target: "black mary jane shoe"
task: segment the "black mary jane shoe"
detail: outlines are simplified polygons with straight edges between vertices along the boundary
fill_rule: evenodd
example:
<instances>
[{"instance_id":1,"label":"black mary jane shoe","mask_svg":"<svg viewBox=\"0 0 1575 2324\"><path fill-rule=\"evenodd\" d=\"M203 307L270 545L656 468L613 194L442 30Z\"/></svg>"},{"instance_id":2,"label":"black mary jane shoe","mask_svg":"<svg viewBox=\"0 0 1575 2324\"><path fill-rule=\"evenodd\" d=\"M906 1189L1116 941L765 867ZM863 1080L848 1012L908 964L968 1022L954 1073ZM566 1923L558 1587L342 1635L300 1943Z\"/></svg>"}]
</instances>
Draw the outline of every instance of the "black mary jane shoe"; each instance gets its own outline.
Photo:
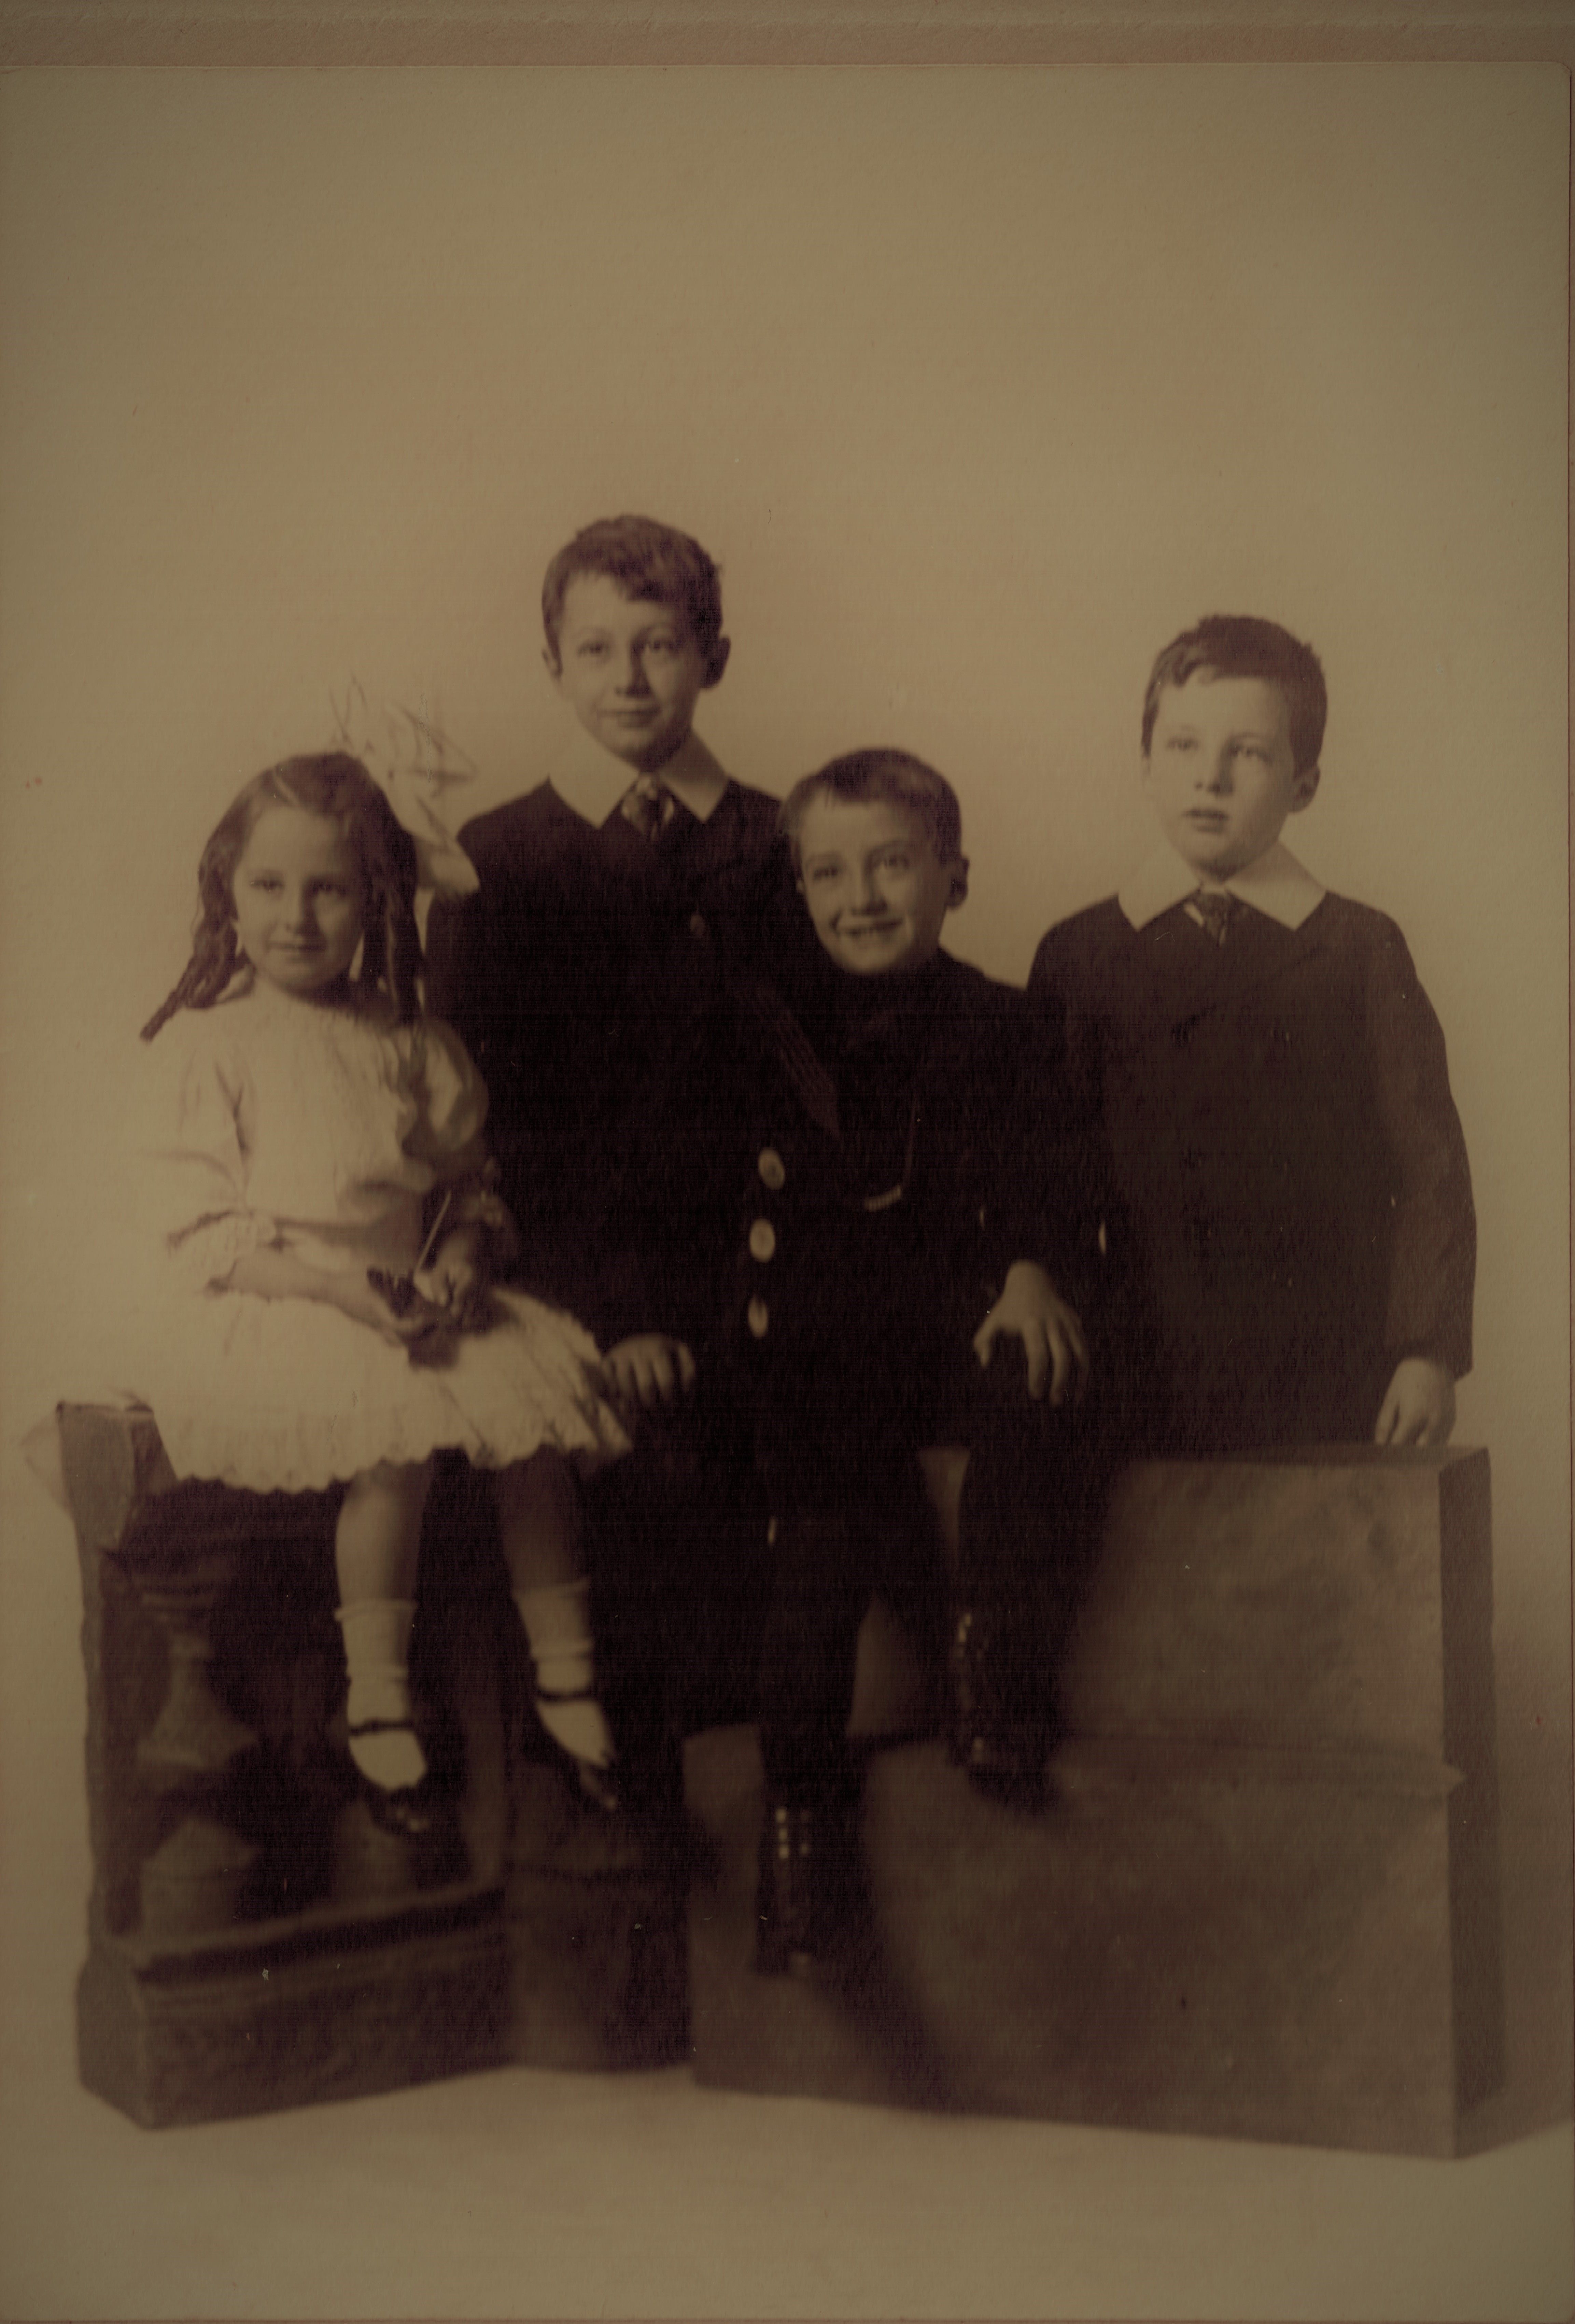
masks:
<instances>
[{"instance_id":1,"label":"black mary jane shoe","mask_svg":"<svg viewBox=\"0 0 1575 2324\"><path fill-rule=\"evenodd\" d=\"M362 1775L362 1794L373 1821L382 1831L405 1840L425 1840L446 1831L451 1820L450 1807L428 1775L416 1784L388 1789Z\"/></svg>"},{"instance_id":2,"label":"black mary jane shoe","mask_svg":"<svg viewBox=\"0 0 1575 2324\"><path fill-rule=\"evenodd\" d=\"M574 1777L585 1800L608 1817L618 1815L624 1805L615 1762L604 1765L582 1758L568 1750L538 1717L536 1724L539 1735L548 1747L556 1763ZM537 1686L534 1699L537 1704L565 1705L599 1700L592 1690L552 1691Z\"/></svg>"},{"instance_id":3,"label":"black mary jane shoe","mask_svg":"<svg viewBox=\"0 0 1575 2324\"><path fill-rule=\"evenodd\" d=\"M373 1821L387 1834L407 1840L421 1840L443 1830L451 1819L450 1803L430 1769L415 1784L391 1787L377 1784L351 1756L351 1764L358 1787ZM416 1733L411 1722L407 1720L371 1720L348 1729L351 1741L382 1733L401 1732Z\"/></svg>"},{"instance_id":4,"label":"black mary jane shoe","mask_svg":"<svg viewBox=\"0 0 1575 2324\"><path fill-rule=\"evenodd\" d=\"M568 1754L582 1794L590 1803L606 1816L616 1816L622 1812L623 1802L615 1766L603 1766L578 1759Z\"/></svg>"}]
</instances>

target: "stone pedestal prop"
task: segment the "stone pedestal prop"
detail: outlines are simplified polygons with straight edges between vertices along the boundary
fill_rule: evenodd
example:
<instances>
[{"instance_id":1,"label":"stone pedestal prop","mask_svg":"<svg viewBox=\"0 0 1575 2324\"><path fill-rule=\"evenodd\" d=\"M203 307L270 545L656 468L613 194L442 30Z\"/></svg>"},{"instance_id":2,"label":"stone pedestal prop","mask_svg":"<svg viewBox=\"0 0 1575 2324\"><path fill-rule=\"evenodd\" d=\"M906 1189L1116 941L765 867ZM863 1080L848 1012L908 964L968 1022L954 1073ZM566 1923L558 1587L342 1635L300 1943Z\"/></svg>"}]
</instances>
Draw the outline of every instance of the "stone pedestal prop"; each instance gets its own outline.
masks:
<instances>
[{"instance_id":1,"label":"stone pedestal prop","mask_svg":"<svg viewBox=\"0 0 1575 2324\"><path fill-rule=\"evenodd\" d=\"M931 1742L872 1748L862 1812L868 1923L838 1968L815 1982L759 1978L751 1969L759 1757L750 1730L721 1730L688 1747L689 1802L701 1836L690 1922L693 2029L700 2079L721 2085L1360 2149L1447 2156L1472 2146L1472 2110L1502 2079L1503 2053L1488 1457L1483 1452L1404 1453L1328 1448L1210 1464L1141 1464L1119 1479L1066 1678L1066 1723L1045 1811L1036 1815L981 1795ZM893 1685L861 1672L866 1726Z\"/></svg>"},{"instance_id":2,"label":"stone pedestal prop","mask_svg":"<svg viewBox=\"0 0 1575 2324\"><path fill-rule=\"evenodd\" d=\"M507 1990L498 1797L462 1797L455 1827L437 1847L395 1841L371 1825L345 1758L329 1738L344 1690L332 1573L334 1495L252 1495L174 1479L147 1412L65 1406L60 1414L63 1468L80 1550L88 1703L87 1773L94 1872L88 1954L78 1993L79 2070L85 2085L146 2125L189 2122L379 2090L499 2062L504 2052ZM450 1701L456 1745L498 1723L487 1637L465 1608L422 1603L417 1657Z\"/></svg>"}]
</instances>

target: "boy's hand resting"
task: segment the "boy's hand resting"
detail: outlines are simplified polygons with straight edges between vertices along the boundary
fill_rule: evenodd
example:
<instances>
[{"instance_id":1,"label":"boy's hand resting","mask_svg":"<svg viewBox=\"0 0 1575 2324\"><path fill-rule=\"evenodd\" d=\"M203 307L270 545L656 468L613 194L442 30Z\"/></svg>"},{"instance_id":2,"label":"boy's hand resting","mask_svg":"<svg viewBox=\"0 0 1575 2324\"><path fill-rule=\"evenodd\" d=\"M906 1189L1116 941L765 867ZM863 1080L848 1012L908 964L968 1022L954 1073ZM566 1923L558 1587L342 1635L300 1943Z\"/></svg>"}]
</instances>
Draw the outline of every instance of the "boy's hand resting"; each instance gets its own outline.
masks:
<instances>
[{"instance_id":1,"label":"boy's hand resting","mask_svg":"<svg viewBox=\"0 0 1575 2324\"><path fill-rule=\"evenodd\" d=\"M1037 1399L1048 1390L1050 1404L1059 1406L1070 1392L1080 1397L1090 1369L1087 1344L1079 1316L1058 1295L1049 1277L1035 1263L1019 1260L1009 1268L1000 1296L976 1333L972 1345L982 1367L988 1368L996 1341L1005 1335L1021 1340L1026 1352L1029 1393Z\"/></svg>"},{"instance_id":2,"label":"boy's hand resting","mask_svg":"<svg viewBox=\"0 0 1575 2324\"><path fill-rule=\"evenodd\" d=\"M1393 1374L1375 1425L1374 1442L1381 1446L1441 1445L1449 1442L1457 1415L1454 1382L1447 1368L1423 1357L1403 1359Z\"/></svg>"},{"instance_id":3,"label":"boy's hand resting","mask_svg":"<svg viewBox=\"0 0 1575 2324\"><path fill-rule=\"evenodd\" d=\"M672 1407L692 1387L695 1375L695 1359L687 1346L662 1333L636 1334L618 1342L602 1357L603 1375L613 1397L625 1406L649 1411Z\"/></svg>"}]
</instances>

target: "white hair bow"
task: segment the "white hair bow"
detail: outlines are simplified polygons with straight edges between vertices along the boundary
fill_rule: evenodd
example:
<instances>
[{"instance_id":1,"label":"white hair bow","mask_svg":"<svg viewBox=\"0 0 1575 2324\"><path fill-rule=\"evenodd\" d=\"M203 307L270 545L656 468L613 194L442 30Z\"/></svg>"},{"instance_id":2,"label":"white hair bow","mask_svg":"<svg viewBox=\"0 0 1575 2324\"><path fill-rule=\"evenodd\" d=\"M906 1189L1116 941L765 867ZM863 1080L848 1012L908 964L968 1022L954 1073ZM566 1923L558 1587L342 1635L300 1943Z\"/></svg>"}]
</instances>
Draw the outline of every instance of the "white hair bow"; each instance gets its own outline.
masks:
<instances>
[{"instance_id":1,"label":"white hair bow","mask_svg":"<svg viewBox=\"0 0 1575 2324\"><path fill-rule=\"evenodd\" d=\"M396 817L417 845L419 888L435 894L458 896L474 892L480 884L474 867L447 828L436 805L449 787L473 779L477 771L474 762L447 738L434 721L398 706L384 705L381 738L363 687L352 678L343 706L333 700L336 745L357 757L383 788Z\"/></svg>"}]
</instances>

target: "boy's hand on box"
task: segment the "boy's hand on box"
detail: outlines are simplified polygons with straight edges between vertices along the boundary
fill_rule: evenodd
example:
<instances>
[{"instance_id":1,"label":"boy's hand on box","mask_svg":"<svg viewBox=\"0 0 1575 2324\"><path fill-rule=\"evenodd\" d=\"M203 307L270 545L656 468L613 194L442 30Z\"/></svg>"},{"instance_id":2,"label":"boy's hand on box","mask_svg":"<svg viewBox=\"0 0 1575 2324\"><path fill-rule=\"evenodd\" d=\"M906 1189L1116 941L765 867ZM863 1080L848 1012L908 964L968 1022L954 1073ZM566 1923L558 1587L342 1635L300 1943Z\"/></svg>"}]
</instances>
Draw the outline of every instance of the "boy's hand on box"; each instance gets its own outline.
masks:
<instances>
[{"instance_id":1,"label":"boy's hand on box","mask_svg":"<svg viewBox=\"0 0 1575 2324\"><path fill-rule=\"evenodd\" d=\"M1048 1393L1051 1405L1059 1406L1070 1394L1080 1398L1090 1370L1087 1343L1079 1316L1060 1296L1047 1274L1034 1262L1019 1261L1009 1268L1001 1294L974 1336L972 1346L981 1366L988 1368L996 1342L1003 1336L1021 1340L1026 1353L1029 1392L1036 1399Z\"/></svg>"},{"instance_id":2,"label":"boy's hand on box","mask_svg":"<svg viewBox=\"0 0 1575 2324\"><path fill-rule=\"evenodd\" d=\"M1378 1445L1445 1445L1452 1433L1456 1414L1455 1384L1447 1368L1431 1360L1416 1357L1402 1360L1394 1372L1377 1420L1373 1439Z\"/></svg>"},{"instance_id":3,"label":"boy's hand on box","mask_svg":"<svg viewBox=\"0 0 1575 2324\"><path fill-rule=\"evenodd\" d=\"M661 1333L633 1335L615 1344L603 1358L603 1375L612 1397L629 1408L638 1407L649 1411L673 1407L692 1387L695 1375L695 1362L687 1346Z\"/></svg>"}]
</instances>

